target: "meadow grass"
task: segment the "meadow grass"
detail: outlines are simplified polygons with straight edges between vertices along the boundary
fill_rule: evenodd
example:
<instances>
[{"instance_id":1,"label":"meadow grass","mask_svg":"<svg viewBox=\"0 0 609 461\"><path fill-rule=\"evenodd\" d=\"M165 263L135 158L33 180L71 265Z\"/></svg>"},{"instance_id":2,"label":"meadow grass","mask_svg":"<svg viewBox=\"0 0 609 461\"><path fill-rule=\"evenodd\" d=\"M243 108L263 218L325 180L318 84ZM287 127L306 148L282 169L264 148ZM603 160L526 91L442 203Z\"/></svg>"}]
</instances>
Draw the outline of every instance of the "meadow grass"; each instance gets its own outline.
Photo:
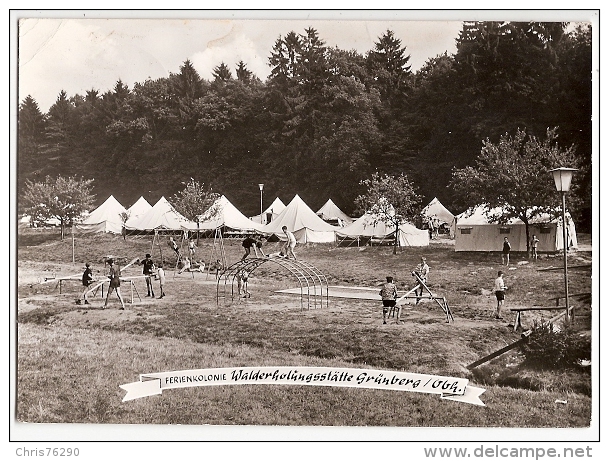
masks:
<instances>
[{"instance_id":1,"label":"meadow grass","mask_svg":"<svg viewBox=\"0 0 609 461\"><path fill-rule=\"evenodd\" d=\"M279 289L296 286L296 281L269 263L253 273L250 280L251 299L217 302L215 281L203 274L175 276L171 268L167 268L167 297L162 300L143 299L119 312L117 299L111 299L110 309L101 310L102 299L96 298L89 307L73 303L80 290L78 283L68 283L60 296L53 283L41 285L35 283L40 274L75 273L89 260L103 277L103 258L110 254L129 260L150 252L150 240L97 235L76 240L76 264L71 264L72 243L41 232L21 235L19 240L17 421L44 423L177 424L317 426L476 427L588 427L591 414L590 374L583 371L550 372L524 368L519 350L514 350L470 372L465 365L520 338L507 323L493 320L494 299L488 292L499 266L499 254L456 254L450 246L439 243L423 249L407 248L393 256L391 247L342 248L331 245L297 246L297 254L322 270L331 284L374 287L390 274L406 289L413 282L409 274L423 254L431 267L430 282L432 290L447 298L456 320L448 325L440 308L430 301L405 307L403 324L382 325L380 301L331 298L328 308L302 310L297 296L275 293ZM141 373L203 368L268 365L370 368L464 377L487 390L482 396L486 408L440 400L439 396L382 390L272 385L249 385L175 389L159 395L122 403L124 392L119 386L137 380ZM513 271L507 271L508 305L548 305L562 290L562 273L537 269L561 264L553 255L534 263L516 265L527 258L516 256ZM590 291L590 271L574 270L570 281L581 291ZM590 328L590 306L577 306L577 328ZM233 262L243 254L239 241L224 241L228 260ZM202 260L212 255L212 242L201 239L198 251ZM571 264L590 261L590 253L573 253ZM145 294L144 281L136 280L141 295ZM142 267L133 267L129 274L138 274ZM279 245L267 243L267 253Z\"/></svg>"}]
</instances>

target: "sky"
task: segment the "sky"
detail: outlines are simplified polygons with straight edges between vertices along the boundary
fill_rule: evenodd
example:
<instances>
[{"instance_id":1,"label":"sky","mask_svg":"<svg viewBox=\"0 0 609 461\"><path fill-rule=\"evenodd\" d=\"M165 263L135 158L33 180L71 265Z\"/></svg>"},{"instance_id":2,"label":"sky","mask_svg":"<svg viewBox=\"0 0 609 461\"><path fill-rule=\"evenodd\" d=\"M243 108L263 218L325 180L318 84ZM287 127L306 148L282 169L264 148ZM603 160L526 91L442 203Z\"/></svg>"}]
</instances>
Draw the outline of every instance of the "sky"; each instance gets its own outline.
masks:
<instances>
[{"instance_id":1,"label":"sky","mask_svg":"<svg viewBox=\"0 0 609 461\"><path fill-rule=\"evenodd\" d=\"M281 12L259 11L255 12L187 11L133 12L83 11L70 10L66 11L26 11L15 14L18 21L18 100L20 104L28 94L36 100L42 112L47 112L62 89L70 97L76 94L85 95L88 90L94 89L102 93L112 89L119 79L130 88L137 82L165 77L179 72L179 68L188 58L202 78L210 79L213 68L223 62L234 72L235 64L242 60L255 75L264 80L269 75L268 57L276 40L290 32L303 33L307 27L314 27L327 46L366 53L387 29L391 29L406 49L413 71L417 70L429 59L445 52L456 53L455 41L461 28L463 19L477 19L476 13L403 11ZM478 16L499 19L500 13L478 12Z\"/></svg>"}]
</instances>

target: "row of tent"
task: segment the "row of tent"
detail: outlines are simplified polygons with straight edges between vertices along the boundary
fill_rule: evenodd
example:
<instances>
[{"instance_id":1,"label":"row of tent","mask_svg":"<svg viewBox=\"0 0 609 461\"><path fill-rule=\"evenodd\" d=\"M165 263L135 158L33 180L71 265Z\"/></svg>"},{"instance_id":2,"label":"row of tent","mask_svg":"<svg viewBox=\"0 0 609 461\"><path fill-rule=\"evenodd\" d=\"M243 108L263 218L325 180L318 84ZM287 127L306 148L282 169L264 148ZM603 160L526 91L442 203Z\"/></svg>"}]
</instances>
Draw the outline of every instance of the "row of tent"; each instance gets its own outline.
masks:
<instances>
[{"instance_id":1,"label":"row of tent","mask_svg":"<svg viewBox=\"0 0 609 461\"><path fill-rule=\"evenodd\" d=\"M339 227L344 227L354 221L354 219L345 213L330 199L315 213L324 221ZM286 205L277 197L273 202L262 214L250 217L250 220L264 224L268 224L272 221L276 220L279 215L283 212L286 207Z\"/></svg>"},{"instance_id":2,"label":"row of tent","mask_svg":"<svg viewBox=\"0 0 609 461\"><path fill-rule=\"evenodd\" d=\"M163 197L152 207L142 196L127 210L112 195L75 228L81 233L108 232L120 234L123 229L122 213L128 213L128 218L124 225L126 232L181 231L208 231L220 228L237 233L255 233L284 239L283 225L293 232L299 243L320 243L352 241L386 241L395 239L395 230L368 213L354 220L343 212L330 199L315 213L297 194L287 206L278 198L260 215L248 218L239 211L223 194L210 208L213 212L203 214L196 223L183 216ZM527 247L525 224L519 220L512 220L503 224L488 223L487 211L482 205L455 216L435 198L422 211L425 216L449 227L451 235L455 241L455 251L500 251L504 236L508 237L514 251L525 251ZM538 251L556 251L563 248L562 221L544 215L530 224L539 240ZM419 229L407 223L399 227L398 241L400 246L428 246L430 237L428 231ZM568 244L570 248L577 248L577 240L574 222L568 215Z\"/></svg>"},{"instance_id":3,"label":"row of tent","mask_svg":"<svg viewBox=\"0 0 609 461\"><path fill-rule=\"evenodd\" d=\"M142 196L127 210L112 195L81 223L76 225L76 230L80 233L110 232L118 234L123 231L123 217L126 212L128 217L124 224L126 232L181 231L208 231L220 228L239 233L255 233L267 236L274 236L281 240L285 237L281 227L286 226L295 236L299 243L325 243L348 239L373 239L384 240L393 239L395 231L367 214L355 220L344 213L329 199L316 214L297 194L287 206L277 198L263 214L249 218L242 214L223 194L210 208L211 212L202 214L198 222L191 221L182 215L163 197L152 207ZM400 227L399 244L405 246L425 246L429 244L428 232L406 223ZM334 221L339 225L332 225L327 221ZM208 213L211 217L205 218Z\"/></svg>"}]
</instances>

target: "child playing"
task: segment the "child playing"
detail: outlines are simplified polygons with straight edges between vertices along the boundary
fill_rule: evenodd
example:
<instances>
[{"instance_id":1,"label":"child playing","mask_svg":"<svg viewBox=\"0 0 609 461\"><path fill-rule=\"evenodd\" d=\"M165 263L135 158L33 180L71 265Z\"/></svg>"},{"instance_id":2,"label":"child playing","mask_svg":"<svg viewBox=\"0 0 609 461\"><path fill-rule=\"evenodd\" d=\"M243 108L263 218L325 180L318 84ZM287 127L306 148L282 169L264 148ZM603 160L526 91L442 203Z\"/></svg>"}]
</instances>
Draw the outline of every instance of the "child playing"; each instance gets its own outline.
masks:
<instances>
[{"instance_id":1,"label":"child playing","mask_svg":"<svg viewBox=\"0 0 609 461\"><path fill-rule=\"evenodd\" d=\"M114 266L114 260L109 258L107 262L109 265L109 272L108 277L110 280L109 286L103 309L107 308L108 301L111 293L115 290L122 306L117 309L124 310L125 306L121 293L120 288L120 270Z\"/></svg>"},{"instance_id":2,"label":"child playing","mask_svg":"<svg viewBox=\"0 0 609 461\"><path fill-rule=\"evenodd\" d=\"M188 244L189 254L192 261L194 261L195 254L196 250L196 245L194 239L190 239Z\"/></svg>"},{"instance_id":3,"label":"child playing","mask_svg":"<svg viewBox=\"0 0 609 461\"><path fill-rule=\"evenodd\" d=\"M247 271L243 270L237 274L238 290L239 296L243 296L244 298L249 297L250 297L250 294L247 289L249 275Z\"/></svg>"},{"instance_id":4,"label":"child playing","mask_svg":"<svg viewBox=\"0 0 609 461\"><path fill-rule=\"evenodd\" d=\"M507 286L505 286L503 278L503 272L498 270L498 276L495 280L494 285L494 289L497 300L497 305L496 310L495 319L502 319L501 314L501 309L503 306L505 298L505 290L507 290Z\"/></svg>"},{"instance_id":5,"label":"child playing","mask_svg":"<svg viewBox=\"0 0 609 461\"><path fill-rule=\"evenodd\" d=\"M160 288L160 293L161 293L158 299L162 299L165 295L164 291L165 279L165 275L164 271L163 266L162 264L159 264L157 270L157 276L159 280Z\"/></svg>"},{"instance_id":6,"label":"child playing","mask_svg":"<svg viewBox=\"0 0 609 461\"><path fill-rule=\"evenodd\" d=\"M82 295L84 300L84 304L90 304L87 299L87 292L89 291L89 287L93 281L93 277L92 270L90 267L90 263L85 263L85 270L82 275L83 293ZM81 300L79 298L76 302L77 304L81 304Z\"/></svg>"},{"instance_id":7,"label":"child playing","mask_svg":"<svg viewBox=\"0 0 609 461\"><path fill-rule=\"evenodd\" d=\"M418 276L424 284L427 284L427 277L429 273L429 267L426 262L426 258L421 256L421 262L414 271ZM424 289L417 279L417 285L415 288L415 295L417 296L415 305L418 305L423 295L423 291Z\"/></svg>"},{"instance_id":8,"label":"child playing","mask_svg":"<svg viewBox=\"0 0 609 461\"><path fill-rule=\"evenodd\" d=\"M537 246L538 248L539 239L535 236L537 235L533 235L531 241L531 252L533 259L538 259Z\"/></svg>"},{"instance_id":9,"label":"child playing","mask_svg":"<svg viewBox=\"0 0 609 461\"><path fill-rule=\"evenodd\" d=\"M382 299L383 307L383 324L387 324L386 320L388 312L390 307L395 307L396 303L397 295L397 287L393 282L393 278L390 276L386 276L386 283L383 284L380 291L380 295ZM398 314L397 323L400 319Z\"/></svg>"}]
</instances>

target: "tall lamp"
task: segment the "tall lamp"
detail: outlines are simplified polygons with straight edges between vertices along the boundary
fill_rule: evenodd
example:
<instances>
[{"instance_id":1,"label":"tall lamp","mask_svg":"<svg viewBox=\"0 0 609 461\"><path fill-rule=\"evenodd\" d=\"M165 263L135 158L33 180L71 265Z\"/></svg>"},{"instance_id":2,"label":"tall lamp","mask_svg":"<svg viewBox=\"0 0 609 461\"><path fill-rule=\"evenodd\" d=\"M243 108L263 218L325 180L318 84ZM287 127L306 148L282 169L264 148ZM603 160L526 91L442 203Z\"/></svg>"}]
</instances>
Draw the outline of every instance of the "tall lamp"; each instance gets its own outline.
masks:
<instances>
[{"instance_id":1,"label":"tall lamp","mask_svg":"<svg viewBox=\"0 0 609 461\"><path fill-rule=\"evenodd\" d=\"M260 183L262 184L258 184L260 191L260 219L262 225L263 223L263 190L264 184Z\"/></svg>"},{"instance_id":2,"label":"tall lamp","mask_svg":"<svg viewBox=\"0 0 609 461\"><path fill-rule=\"evenodd\" d=\"M560 167L555 169L550 170L554 179L557 191L561 194L562 202L562 216L563 238L563 257L564 275L565 295L566 309L565 322L568 324L571 320L569 305L568 278L567 263L568 239L566 217L566 195L569 191L571 184L573 173L578 169Z\"/></svg>"}]
</instances>

